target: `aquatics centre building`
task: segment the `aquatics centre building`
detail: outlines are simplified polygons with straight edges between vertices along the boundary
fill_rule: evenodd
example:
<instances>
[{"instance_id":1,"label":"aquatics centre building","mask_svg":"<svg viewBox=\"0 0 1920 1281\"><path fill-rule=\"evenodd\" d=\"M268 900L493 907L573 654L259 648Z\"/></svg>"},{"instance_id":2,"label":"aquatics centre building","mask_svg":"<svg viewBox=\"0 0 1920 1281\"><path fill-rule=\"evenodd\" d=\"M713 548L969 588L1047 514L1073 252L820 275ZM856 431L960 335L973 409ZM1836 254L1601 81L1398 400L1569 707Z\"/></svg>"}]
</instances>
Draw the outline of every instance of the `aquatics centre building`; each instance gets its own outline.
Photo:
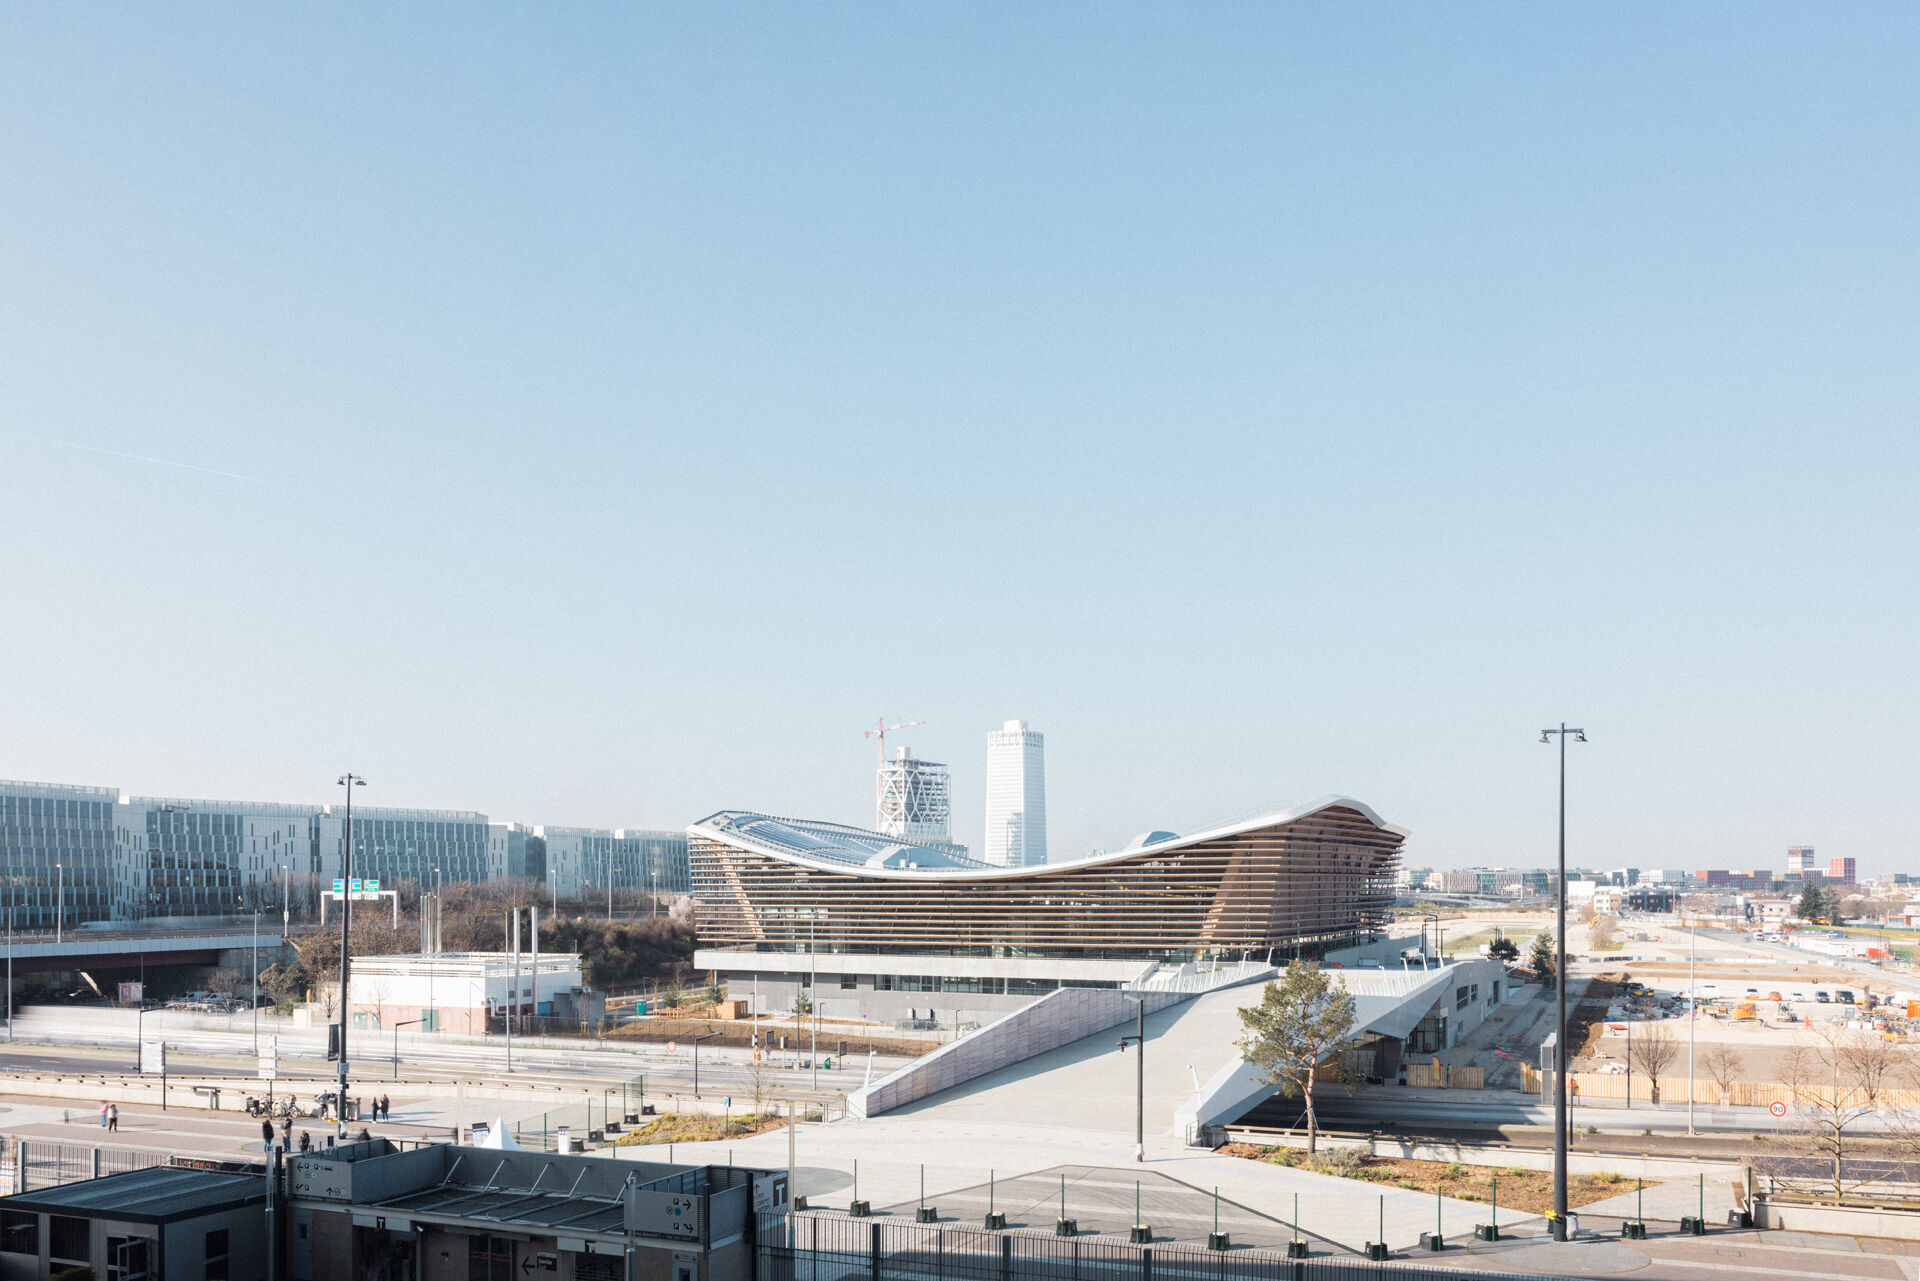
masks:
<instances>
[{"instance_id":1,"label":"aquatics centre building","mask_svg":"<svg viewBox=\"0 0 1920 1281\"><path fill-rule=\"evenodd\" d=\"M719 812L687 828L699 944L695 965L724 979L732 996L752 994L760 1011L781 1012L809 988L824 1016L884 1019L990 1015L1062 986L1133 987L1152 974L1214 961L1306 954L1366 940L1386 928L1404 832L1352 798L1331 797L1190 834L1147 833L1120 850L1031 867L1002 867L859 828L738 811Z\"/></svg>"}]
</instances>

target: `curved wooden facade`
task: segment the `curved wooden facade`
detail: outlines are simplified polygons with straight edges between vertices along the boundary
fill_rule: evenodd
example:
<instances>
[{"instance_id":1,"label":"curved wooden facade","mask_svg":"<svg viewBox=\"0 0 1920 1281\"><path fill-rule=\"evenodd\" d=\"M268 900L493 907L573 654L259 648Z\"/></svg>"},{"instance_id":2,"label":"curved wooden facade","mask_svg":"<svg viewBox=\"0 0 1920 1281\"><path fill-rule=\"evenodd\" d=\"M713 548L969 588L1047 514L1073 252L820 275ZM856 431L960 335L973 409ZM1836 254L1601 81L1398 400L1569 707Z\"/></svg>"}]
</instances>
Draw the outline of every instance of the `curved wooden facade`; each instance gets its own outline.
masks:
<instances>
[{"instance_id":1,"label":"curved wooden facade","mask_svg":"<svg viewBox=\"0 0 1920 1281\"><path fill-rule=\"evenodd\" d=\"M810 927L819 951L1180 958L1292 947L1297 941L1322 942L1375 933L1388 922L1403 832L1380 823L1359 804L1332 802L1307 811L1067 864L1013 870L884 872L787 855L704 822L688 828L699 941L706 948L778 952L808 950Z\"/></svg>"}]
</instances>

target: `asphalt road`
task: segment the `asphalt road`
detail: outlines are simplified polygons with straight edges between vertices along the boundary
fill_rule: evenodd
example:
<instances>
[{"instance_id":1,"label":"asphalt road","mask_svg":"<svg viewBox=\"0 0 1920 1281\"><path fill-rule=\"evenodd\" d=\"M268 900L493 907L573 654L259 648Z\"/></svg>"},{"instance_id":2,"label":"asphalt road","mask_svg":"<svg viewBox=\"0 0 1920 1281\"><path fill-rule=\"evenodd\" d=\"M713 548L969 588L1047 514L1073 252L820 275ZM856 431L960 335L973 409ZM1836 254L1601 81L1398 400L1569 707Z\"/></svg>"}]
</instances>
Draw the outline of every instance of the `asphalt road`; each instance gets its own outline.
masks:
<instances>
[{"instance_id":1,"label":"asphalt road","mask_svg":"<svg viewBox=\"0 0 1920 1281\"><path fill-rule=\"evenodd\" d=\"M396 1072L389 1045L375 1034L366 1034L367 1052L354 1051L350 1065L355 1080L436 1083L457 1079L505 1082L618 1085L644 1076L650 1091L690 1093L695 1075L691 1046L669 1055L662 1047L542 1048L515 1046L509 1071L504 1043L422 1045L416 1041L403 1045ZM137 1053L130 1039L123 1045L50 1043L43 1029L33 1042L0 1042L0 1069L16 1073L129 1073L137 1070ZM255 1066L251 1034L193 1031L167 1035L169 1077L249 1075ZM847 1066L817 1071L774 1063L764 1084L785 1096L837 1095L860 1087L868 1079L868 1060L860 1057ZM748 1051L706 1048L700 1052L699 1077L702 1093L727 1088L750 1094L752 1068ZM335 1078L338 1068L323 1058L290 1054L284 1044L278 1064L281 1080L317 1083ZM875 1058L871 1073L875 1080L904 1061Z\"/></svg>"}]
</instances>

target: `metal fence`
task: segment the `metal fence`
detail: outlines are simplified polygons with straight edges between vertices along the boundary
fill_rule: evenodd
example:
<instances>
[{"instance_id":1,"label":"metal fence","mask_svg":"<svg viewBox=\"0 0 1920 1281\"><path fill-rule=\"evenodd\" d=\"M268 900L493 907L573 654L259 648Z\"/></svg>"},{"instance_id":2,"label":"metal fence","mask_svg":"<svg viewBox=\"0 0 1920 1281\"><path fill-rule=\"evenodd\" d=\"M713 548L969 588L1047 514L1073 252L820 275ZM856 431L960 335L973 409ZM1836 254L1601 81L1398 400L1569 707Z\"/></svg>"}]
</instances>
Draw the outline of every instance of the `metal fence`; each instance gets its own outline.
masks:
<instances>
[{"instance_id":1,"label":"metal fence","mask_svg":"<svg viewBox=\"0 0 1920 1281\"><path fill-rule=\"evenodd\" d=\"M1216 1251L1177 1245L1140 1246L1096 1237L1063 1237L1016 1231L996 1231L806 1213L759 1218L756 1237L761 1281L1453 1281L1483 1281L1492 1275L1547 1281L1530 1275L1348 1259L1290 1259L1280 1252L1246 1249Z\"/></svg>"},{"instance_id":2,"label":"metal fence","mask_svg":"<svg viewBox=\"0 0 1920 1281\"><path fill-rule=\"evenodd\" d=\"M0 1136L0 1195L40 1190L88 1179L168 1165L195 1165L226 1169L259 1169L259 1163L219 1156L190 1157L167 1150L117 1145L89 1145L46 1139Z\"/></svg>"}]
</instances>

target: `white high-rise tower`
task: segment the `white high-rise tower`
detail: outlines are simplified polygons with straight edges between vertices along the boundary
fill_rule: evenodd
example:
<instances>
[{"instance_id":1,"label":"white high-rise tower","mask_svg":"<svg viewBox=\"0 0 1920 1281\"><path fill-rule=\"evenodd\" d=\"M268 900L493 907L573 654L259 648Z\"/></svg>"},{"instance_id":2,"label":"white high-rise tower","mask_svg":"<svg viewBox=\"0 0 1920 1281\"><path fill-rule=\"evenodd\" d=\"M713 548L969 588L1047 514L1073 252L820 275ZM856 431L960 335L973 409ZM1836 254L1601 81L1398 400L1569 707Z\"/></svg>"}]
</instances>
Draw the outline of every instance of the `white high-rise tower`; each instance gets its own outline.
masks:
<instances>
[{"instance_id":1,"label":"white high-rise tower","mask_svg":"<svg viewBox=\"0 0 1920 1281\"><path fill-rule=\"evenodd\" d=\"M1047 861L1043 734L1029 730L1023 720L1006 721L1002 730L989 732L984 860L1006 866L1037 866Z\"/></svg>"}]
</instances>

